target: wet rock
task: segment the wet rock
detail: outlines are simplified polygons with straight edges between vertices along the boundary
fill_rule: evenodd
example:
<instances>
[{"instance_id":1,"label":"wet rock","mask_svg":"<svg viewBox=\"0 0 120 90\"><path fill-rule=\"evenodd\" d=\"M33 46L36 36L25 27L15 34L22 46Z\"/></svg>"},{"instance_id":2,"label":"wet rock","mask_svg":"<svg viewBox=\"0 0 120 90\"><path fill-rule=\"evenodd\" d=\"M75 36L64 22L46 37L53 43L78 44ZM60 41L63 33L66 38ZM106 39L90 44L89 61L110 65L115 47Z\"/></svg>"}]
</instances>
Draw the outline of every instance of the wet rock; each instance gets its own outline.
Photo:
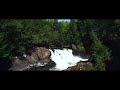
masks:
<instances>
[{"instance_id":1,"label":"wet rock","mask_svg":"<svg viewBox=\"0 0 120 90\"><path fill-rule=\"evenodd\" d=\"M48 63L42 66L38 66L37 68L37 66L33 66L32 68L24 70L25 71L50 71L50 69L55 67L56 63L54 61L50 60Z\"/></svg>"},{"instance_id":2,"label":"wet rock","mask_svg":"<svg viewBox=\"0 0 120 90\"><path fill-rule=\"evenodd\" d=\"M93 69L93 64L90 62L83 62L81 61L77 63L78 64L72 67L69 67L66 69L62 71L92 71Z\"/></svg>"},{"instance_id":3,"label":"wet rock","mask_svg":"<svg viewBox=\"0 0 120 90\"><path fill-rule=\"evenodd\" d=\"M22 56L24 57L18 57L16 56L12 62L12 65L10 69L8 70L17 71L22 71L26 69L27 68L31 68L31 67L36 65L36 62L37 64L40 60L41 64L49 63L50 59L51 51L50 53L49 49L42 47L36 47L31 53L30 55L26 55L26 54Z\"/></svg>"}]
</instances>

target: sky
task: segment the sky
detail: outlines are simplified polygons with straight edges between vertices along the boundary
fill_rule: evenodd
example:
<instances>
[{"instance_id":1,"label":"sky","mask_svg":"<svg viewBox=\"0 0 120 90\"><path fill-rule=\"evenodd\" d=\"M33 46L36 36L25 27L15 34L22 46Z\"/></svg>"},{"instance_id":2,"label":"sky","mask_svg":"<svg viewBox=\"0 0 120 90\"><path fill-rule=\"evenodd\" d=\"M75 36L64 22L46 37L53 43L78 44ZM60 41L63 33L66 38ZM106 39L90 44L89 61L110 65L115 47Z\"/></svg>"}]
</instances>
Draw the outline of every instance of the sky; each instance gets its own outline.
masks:
<instances>
[{"instance_id":1,"label":"sky","mask_svg":"<svg viewBox=\"0 0 120 90\"><path fill-rule=\"evenodd\" d=\"M70 19L58 19L58 22L63 21L71 22L70 21Z\"/></svg>"}]
</instances>

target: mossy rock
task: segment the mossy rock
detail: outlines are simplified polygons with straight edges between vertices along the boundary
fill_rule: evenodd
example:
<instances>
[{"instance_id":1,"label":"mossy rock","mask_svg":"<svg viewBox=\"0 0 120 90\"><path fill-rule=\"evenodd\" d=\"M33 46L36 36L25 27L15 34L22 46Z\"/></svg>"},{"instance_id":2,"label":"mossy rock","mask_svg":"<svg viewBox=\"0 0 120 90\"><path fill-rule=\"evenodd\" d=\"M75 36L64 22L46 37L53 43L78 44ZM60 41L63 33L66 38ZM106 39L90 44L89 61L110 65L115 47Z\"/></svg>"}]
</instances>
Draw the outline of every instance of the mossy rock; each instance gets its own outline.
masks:
<instances>
[{"instance_id":1,"label":"mossy rock","mask_svg":"<svg viewBox=\"0 0 120 90\"><path fill-rule=\"evenodd\" d=\"M81 53L85 53L85 49L84 46L78 45L77 46L77 50Z\"/></svg>"},{"instance_id":2,"label":"mossy rock","mask_svg":"<svg viewBox=\"0 0 120 90\"><path fill-rule=\"evenodd\" d=\"M82 43L80 43L76 45L74 44L72 44L73 54L77 55L82 54L86 53L85 52L85 49Z\"/></svg>"},{"instance_id":3,"label":"mossy rock","mask_svg":"<svg viewBox=\"0 0 120 90\"><path fill-rule=\"evenodd\" d=\"M76 45L72 44L72 48L73 50L77 50Z\"/></svg>"}]
</instances>

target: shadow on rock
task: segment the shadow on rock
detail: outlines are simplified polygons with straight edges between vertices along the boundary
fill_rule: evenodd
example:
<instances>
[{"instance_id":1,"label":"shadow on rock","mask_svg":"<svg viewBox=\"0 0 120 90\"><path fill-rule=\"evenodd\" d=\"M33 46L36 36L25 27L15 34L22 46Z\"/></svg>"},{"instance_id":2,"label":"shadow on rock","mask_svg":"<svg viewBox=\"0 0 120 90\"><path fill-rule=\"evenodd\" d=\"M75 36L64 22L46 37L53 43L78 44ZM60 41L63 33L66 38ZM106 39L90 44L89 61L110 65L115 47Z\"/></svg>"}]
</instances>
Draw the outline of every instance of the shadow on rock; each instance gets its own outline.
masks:
<instances>
[{"instance_id":1,"label":"shadow on rock","mask_svg":"<svg viewBox=\"0 0 120 90\"><path fill-rule=\"evenodd\" d=\"M6 58L7 59L0 59L0 71L4 71L5 70L6 71L7 69L7 72L12 65L12 61Z\"/></svg>"}]
</instances>

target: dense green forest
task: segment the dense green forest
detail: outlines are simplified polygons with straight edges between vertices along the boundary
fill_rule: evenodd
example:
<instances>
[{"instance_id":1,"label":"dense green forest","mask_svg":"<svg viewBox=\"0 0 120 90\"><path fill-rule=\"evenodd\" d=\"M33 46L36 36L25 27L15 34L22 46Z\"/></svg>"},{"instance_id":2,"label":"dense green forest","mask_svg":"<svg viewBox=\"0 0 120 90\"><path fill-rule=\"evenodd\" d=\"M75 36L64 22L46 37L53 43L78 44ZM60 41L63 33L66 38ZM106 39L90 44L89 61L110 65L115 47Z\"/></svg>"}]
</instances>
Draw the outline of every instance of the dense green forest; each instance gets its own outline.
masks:
<instances>
[{"instance_id":1,"label":"dense green forest","mask_svg":"<svg viewBox=\"0 0 120 90\"><path fill-rule=\"evenodd\" d=\"M61 47L68 46L78 51L83 54L87 54L91 55L89 60L93 63L95 72L96 71L115 70L120 70L120 63L119 59L120 47L120 41L119 43L120 37L120 20L116 19L73 19L72 18L70 22L60 22L59 23L57 19L1 19L0 22L0 64L5 64L3 62L11 61L15 56L20 56L24 54L25 53L29 53L29 52L33 47L38 46L42 46L50 48L53 47Z\"/></svg>"}]
</instances>

